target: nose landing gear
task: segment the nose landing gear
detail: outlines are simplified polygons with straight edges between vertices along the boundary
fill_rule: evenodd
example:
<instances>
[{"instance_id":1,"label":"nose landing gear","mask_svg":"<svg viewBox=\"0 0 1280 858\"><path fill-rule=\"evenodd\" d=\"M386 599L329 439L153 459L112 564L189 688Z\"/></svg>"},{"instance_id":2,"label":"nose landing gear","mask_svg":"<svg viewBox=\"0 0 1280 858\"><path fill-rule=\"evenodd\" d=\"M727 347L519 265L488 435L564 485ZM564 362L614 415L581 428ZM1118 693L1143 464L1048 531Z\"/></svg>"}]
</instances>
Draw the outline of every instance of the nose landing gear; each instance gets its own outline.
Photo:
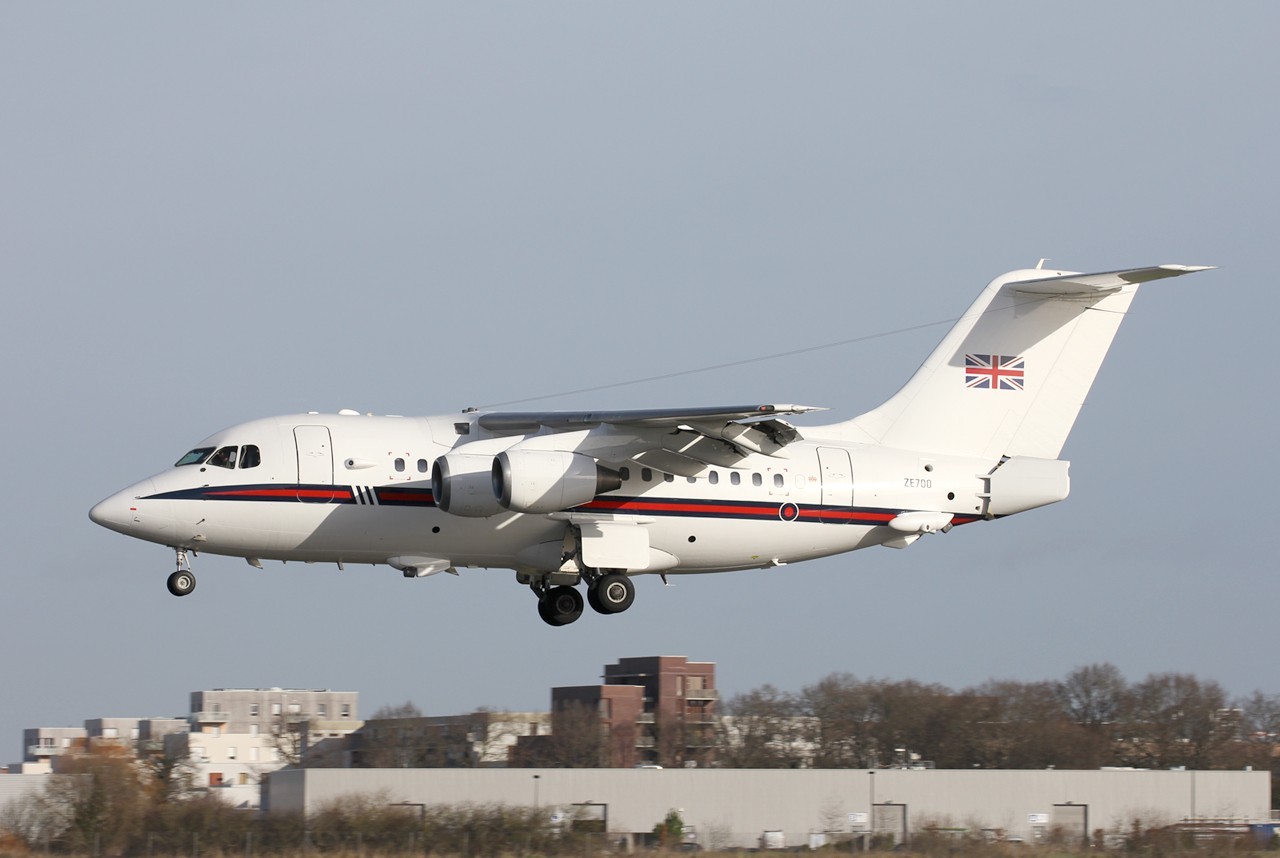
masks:
<instances>
[{"instance_id":1,"label":"nose landing gear","mask_svg":"<svg viewBox=\"0 0 1280 858\"><path fill-rule=\"evenodd\" d=\"M175 596L184 596L189 594L195 589L196 579L192 571L186 549L175 549L177 570L167 578L167 587L170 593Z\"/></svg>"}]
</instances>

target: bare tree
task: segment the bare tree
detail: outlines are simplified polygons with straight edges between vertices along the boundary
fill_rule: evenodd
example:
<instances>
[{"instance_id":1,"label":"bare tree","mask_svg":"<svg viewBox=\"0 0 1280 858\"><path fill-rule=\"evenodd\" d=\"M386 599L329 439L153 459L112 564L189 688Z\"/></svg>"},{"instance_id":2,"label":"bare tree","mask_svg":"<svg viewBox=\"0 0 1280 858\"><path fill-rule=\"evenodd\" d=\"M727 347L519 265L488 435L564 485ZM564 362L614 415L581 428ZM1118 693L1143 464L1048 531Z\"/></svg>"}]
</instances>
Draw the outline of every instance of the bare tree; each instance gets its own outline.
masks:
<instances>
[{"instance_id":1,"label":"bare tree","mask_svg":"<svg viewBox=\"0 0 1280 858\"><path fill-rule=\"evenodd\" d=\"M1234 740L1238 732L1238 723L1233 711L1227 707L1225 693L1215 681L1203 681L1190 674L1165 673L1151 675L1132 687L1127 730L1130 737L1124 752L1128 764L1156 768L1184 765L1190 768L1211 768L1224 747Z\"/></svg>"},{"instance_id":2,"label":"bare tree","mask_svg":"<svg viewBox=\"0 0 1280 858\"><path fill-rule=\"evenodd\" d=\"M809 756L809 744L801 705L793 695L780 691L772 685L765 685L746 693L737 695L727 702L721 724L720 758L723 765L736 768L798 768L805 764Z\"/></svg>"}]
</instances>

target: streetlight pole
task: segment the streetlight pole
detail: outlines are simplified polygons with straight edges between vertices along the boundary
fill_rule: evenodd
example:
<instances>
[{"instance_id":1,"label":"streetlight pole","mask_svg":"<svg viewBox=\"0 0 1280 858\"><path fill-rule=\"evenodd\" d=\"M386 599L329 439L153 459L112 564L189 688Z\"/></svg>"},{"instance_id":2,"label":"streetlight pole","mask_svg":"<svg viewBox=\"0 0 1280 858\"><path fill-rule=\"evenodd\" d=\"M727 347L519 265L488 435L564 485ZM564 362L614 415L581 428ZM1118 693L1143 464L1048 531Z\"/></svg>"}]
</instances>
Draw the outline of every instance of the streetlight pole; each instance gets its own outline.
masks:
<instances>
[{"instance_id":1,"label":"streetlight pole","mask_svg":"<svg viewBox=\"0 0 1280 858\"><path fill-rule=\"evenodd\" d=\"M869 771L869 805L868 828L868 850L874 845L875 829L875 770Z\"/></svg>"},{"instance_id":2,"label":"streetlight pole","mask_svg":"<svg viewBox=\"0 0 1280 858\"><path fill-rule=\"evenodd\" d=\"M533 781L534 808L539 809L539 787L540 775L535 774L532 776Z\"/></svg>"}]
</instances>

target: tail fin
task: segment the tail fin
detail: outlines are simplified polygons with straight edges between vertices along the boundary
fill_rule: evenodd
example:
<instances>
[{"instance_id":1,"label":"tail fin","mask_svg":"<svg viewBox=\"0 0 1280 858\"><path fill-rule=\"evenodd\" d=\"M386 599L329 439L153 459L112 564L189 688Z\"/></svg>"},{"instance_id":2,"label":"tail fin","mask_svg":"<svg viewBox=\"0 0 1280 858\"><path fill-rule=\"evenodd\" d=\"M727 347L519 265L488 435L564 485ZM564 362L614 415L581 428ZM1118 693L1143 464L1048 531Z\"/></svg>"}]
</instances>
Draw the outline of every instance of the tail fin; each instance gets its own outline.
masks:
<instances>
[{"instance_id":1,"label":"tail fin","mask_svg":"<svg viewBox=\"0 0 1280 858\"><path fill-rule=\"evenodd\" d=\"M1049 459L1057 458L1139 283L1206 270L1206 266L1163 265L1156 267L1090 274L1035 269L1010 272L992 281L905 386L882 406L834 428L848 438L904 449L980 457L1027 456Z\"/></svg>"}]
</instances>

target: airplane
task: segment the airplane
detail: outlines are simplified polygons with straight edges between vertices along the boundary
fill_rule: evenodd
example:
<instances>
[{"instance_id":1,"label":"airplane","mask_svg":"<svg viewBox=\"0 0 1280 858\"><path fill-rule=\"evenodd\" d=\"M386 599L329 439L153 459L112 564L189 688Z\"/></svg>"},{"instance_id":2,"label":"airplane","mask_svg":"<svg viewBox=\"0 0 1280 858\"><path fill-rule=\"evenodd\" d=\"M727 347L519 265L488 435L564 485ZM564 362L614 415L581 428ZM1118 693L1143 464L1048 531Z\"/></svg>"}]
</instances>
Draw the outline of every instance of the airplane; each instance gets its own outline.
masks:
<instances>
[{"instance_id":1,"label":"airplane","mask_svg":"<svg viewBox=\"0 0 1280 858\"><path fill-rule=\"evenodd\" d=\"M799 427L782 418L825 409L787 404L608 411L466 411L431 417L374 416L347 410L256 419L210 435L169 468L110 496L92 508L90 518L100 526L173 549L177 568L166 581L170 593L184 597L196 587L190 558L202 553L240 557L259 569L264 561L388 565L412 579L467 568L507 568L536 595L540 619L554 627L576 622L588 605L601 615L625 612L635 600L634 576L687 574L775 567L878 545L904 549L924 536L1041 507L1067 498L1069 462L1057 458L1139 284L1206 270L1212 266L1165 265L1088 274L1046 268L1040 265L994 278L902 388L879 407L847 421Z\"/></svg>"}]
</instances>

